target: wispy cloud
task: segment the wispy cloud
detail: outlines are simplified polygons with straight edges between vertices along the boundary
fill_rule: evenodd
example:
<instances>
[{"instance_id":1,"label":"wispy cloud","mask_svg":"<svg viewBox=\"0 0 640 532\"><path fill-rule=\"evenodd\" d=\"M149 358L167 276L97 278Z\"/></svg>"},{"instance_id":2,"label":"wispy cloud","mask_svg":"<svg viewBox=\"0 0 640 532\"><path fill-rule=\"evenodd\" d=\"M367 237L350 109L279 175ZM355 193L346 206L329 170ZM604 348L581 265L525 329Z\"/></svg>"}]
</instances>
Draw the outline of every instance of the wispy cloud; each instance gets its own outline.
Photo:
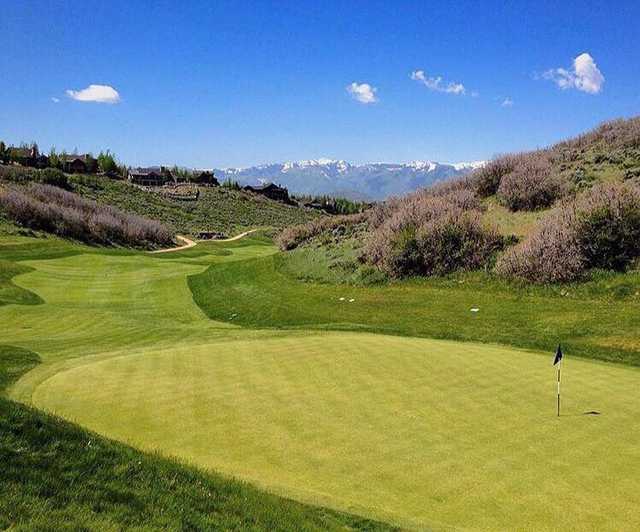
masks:
<instances>
[{"instance_id":1,"label":"wispy cloud","mask_svg":"<svg viewBox=\"0 0 640 532\"><path fill-rule=\"evenodd\" d=\"M504 107L511 107L515 104L514 103L513 99L509 97L506 97L502 99L501 106Z\"/></svg>"},{"instance_id":2,"label":"wispy cloud","mask_svg":"<svg viewBox=\"0 0 640 532\"><path fill-rule=\"evenodd\" d=\"M60 99L56 97L51 97L51 101L54 103L59 103L60 101Z\"/></svg>"},{"instance_id":3,"label":"wispy cloud","mask_svg":"<svg viewBox=\"0 0 640 532\"><path fill-rule=\"evenodd\" d=\"M354 82L346 87L347 92L357 101L363 104L370 104L378 101L377 95L376 97L377 88L373 87L367 83L359 83Z\"/></svg>"},{"instance_id":4,"label":"wispy cloud","mask_svg":"<svg viewBox=\"0 0 640 532\"><path fill-rule=\"evenodd\" d=\"M427 87L430 90L437 92L452 94L457 95L462 95L466 94L466 89L462 83L452 82L443 82L442 76L428 77L423 70L415 70L410 75L411 79L420 83Z\"/></svg>"},{"instance_id":5,"label":"wispy cloud","mask_svg":"<svg viewBox=\"0 0 640 532\"><path fill-rule=\"evenodd\" d=\"M87 88L80 90L72 90L70 89L66 91L67 96L77 101L86 102L93 102L100 103L115 104L120 102L120 96L117 90L110 86L104 85L91 84Z\"/></svg>"},{"instance_id":6,"label":"wispy cloud","mask_svg":"<svg viewBox=\"0 0 640 532\"><path fill-rule=\"evenodd\" d=\"M557 68L548 70L542 74L542 78L553 81L559 87L564 90L570 89L574 89L591 94L597 94L601 92L605 79L591 55L587 53L582 53L574 59L572 69Z\"/></svg>"}]
</instances>

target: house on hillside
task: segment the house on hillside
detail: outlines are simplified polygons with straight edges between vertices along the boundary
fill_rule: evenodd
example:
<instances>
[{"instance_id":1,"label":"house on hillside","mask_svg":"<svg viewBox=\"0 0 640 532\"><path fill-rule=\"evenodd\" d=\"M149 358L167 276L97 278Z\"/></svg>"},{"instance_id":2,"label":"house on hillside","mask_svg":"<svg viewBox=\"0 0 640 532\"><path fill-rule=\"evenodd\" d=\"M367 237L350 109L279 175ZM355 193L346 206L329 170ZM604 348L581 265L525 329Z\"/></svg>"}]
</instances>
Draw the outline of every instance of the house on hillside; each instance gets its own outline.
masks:
<instances>
[{"instance_id":1,"label":"house on hillside","mask_svg":"<svg viewBox=\"0 0 640 532\"><path fill-rule=\"evenodd\" d=\"M97 160L89 154L83 154L81 155L74 154L70 155L65 155L62 160L62 170L67 173L77 173L81 174L88 173L96 173L98 168Z\"/></svg>"},{"instance_id":2,"label":"house on hillside","mask_svg":"<svg viewBox=\"0 0 640 532\"><path fill-rule=\"evenodd\" d=\"M193 183L196 184L206 186L219 186L219 183L215 176L213 171L209 170L195 170L193 176Z\"/></svg>"},{"instance_id":3,"label":"house on hillside","mask_svg":"<svg viewBox=\"0 0 640 532\"><path fill-rule=\"evenodd\" d=\"M20 165L25 166L39 168L44 168L48 166L49 161L47 156L39 153L38 147L35 145L28 147L11 147L7 148L7 160Z\"/></svg>"},{"instance_id":4,"label":"house on hillside","mask_svg":"<svg viewBox=\"0 0 640 532\"><path fill-rule=\"evenodd\" d=\"M290 200L288 190L273 183L266 183L268 184L254 186L248 185L242 188L245 191L261 195L276 201L280 201L286 203L290 203Z\"/></svg>"},{"instance_id":5,"label":"house on hillside","mask_svg":"<svg viewBox=\"0 0 640 532\"><path fill-rule=\"evenodd\" d=\"M129 170L128 175L128 179L130 183L145 186L163 186L169 182L173 181L173 177L169 169L163 166L153 166L155 167L141 168L134 168Z\"/></svg>"}]
</instances>

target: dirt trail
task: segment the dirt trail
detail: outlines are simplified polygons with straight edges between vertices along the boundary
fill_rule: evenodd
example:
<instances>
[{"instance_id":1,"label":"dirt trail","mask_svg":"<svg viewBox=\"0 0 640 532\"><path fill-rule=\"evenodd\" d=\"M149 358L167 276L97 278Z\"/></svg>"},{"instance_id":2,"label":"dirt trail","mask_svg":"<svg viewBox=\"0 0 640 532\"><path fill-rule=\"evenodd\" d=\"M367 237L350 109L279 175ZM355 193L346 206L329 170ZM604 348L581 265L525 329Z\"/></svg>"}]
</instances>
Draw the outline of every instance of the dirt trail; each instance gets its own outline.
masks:
<instances>
[{"instance_id":1,"label":"dirt trail","mask_svg":"<svg viewBox=\"0 0 640 532\"><path fill-rule=\"evenodd\" d=\"M238 240L248 235L257 231L257 229L253 229L239 234L233 237L226 239L214 240L217 242L226 242Z\"/></svg>"},{"instance_id":2,"label":"dirt trail","mask_svg":"<svg viewBox=\"0 0 640 532\"><path fill-rule=\"evenodd\" d=\"M175 239L184 242L184 245L176 247L164 249L156 250L148 252L154 254L180 251L191 248L197 245L197 242L191 240L186 237L178 235Z\"/></svg>"},{"instance_id":3,"label":"dirt trail","mask_svg":"<svg viewBox=\"0 0 640 532\"><path fill-rule=\"evenodd\" d=\"M175 239L184 242L184 244L180 246L171 248L156 250L149 252L153 254L162 253L175 252L185 250L196 246L198 242L190 239L181 235L177 235ZM210 241L217 242L228 242L238 240L256 231L256 229L246 231L228 239L212 240Z\"/></svg>"}]
</instances>

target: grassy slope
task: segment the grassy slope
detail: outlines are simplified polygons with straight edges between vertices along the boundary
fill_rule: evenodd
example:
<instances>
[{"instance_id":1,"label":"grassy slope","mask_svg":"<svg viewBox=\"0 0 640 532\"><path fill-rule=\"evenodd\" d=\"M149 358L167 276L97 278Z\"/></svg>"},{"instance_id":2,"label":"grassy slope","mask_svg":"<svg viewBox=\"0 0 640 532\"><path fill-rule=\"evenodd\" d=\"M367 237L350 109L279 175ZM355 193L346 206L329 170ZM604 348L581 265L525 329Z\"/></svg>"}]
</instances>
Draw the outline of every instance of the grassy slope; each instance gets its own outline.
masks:
<instances>
[{"instance_id":1,"label":"grassy slope","mask_svg":"<svg viewBox=\"0 0 640 532\"><path fill-rule=\"evenodd\" d=\"M113 205L121 209L161 221L171 226L178 232L193 234L203 230L220 231L232 235L248 228L261 227L281 227L306 221L318 216L317 211L290 206L247 193L217 187L211 188L202 188L200 198L197 202L188 202L166 199L157 194L144 191L128 185L124 182L91 176L71 176L70 180L74 186L74 191L105 204Z\"/></svg>"},{"instance_id":2,"label":"grassy slope","mask_svg":"<svg viewBox=\"0 0 640 532\"><path fill-rule=\"evenodd\" d=\"M5 224L0 242L0 294L4 299L0 311L4 343L0 348L0 462L3 466L0 482L0 528L51 530L196 529L265 530L386 529L384 525L339 513L311 507L260 492L254 488L216 475L202 473L159 457L139 452L2 397L3 390L23 373L37 366L29 375L47 375L48 364L117 347L126 349L152 342L182 342L185 346L204 324L200 313L189 310L190 295L183 287L185 271L196 271L211 261L250 249L252 254L271 250L255 239L252 246L246 242L227 244L225 250L209 254L189 250L191 266L170 259L77 246L58 239L37 239L21 237ZM22 289L11 277L22 273L35 278L34 291ZM135 275L153 263L148 276ZM100 305L100 296L111 301L111 306ZM38 355L17 343L39 350ZM32 268L24 263L36 259ZM138 305L126 311L131 301ZM44 299L34 299L42 291ZM218 335L210 328L207 334Z\"/></svg>"},{"instance_id":3,"label":"grassy slope","mask_svg":"<svg viewBox=\"0 0 640 532\"><path fill-rule=\"evenodd\" d=\"M337 269L330 268L331 258L323 257L323 249L302 249L292 253L215 267L189 279L196 301L212 319L223 320L236 313L235 321L249 327L298 327L377 331L394 334L497 343L551 351L560 340L573 356L589 357L640 365L640 272L617 275L603 274L592 282L580 285L548 288L540 287L519 287L496 280L482 273L465 274L442 279L417 280L378 285L343 285L333 283ZM300 270L302 278L307 279L316 271L317 279L330 283L306 283L294 278ZM354 298L356 302L340 301L341 297ZM474 306L481 309L476 313L469 312ZM307 260L312 266L304 267Z\"/></svg>"}]
</instances>

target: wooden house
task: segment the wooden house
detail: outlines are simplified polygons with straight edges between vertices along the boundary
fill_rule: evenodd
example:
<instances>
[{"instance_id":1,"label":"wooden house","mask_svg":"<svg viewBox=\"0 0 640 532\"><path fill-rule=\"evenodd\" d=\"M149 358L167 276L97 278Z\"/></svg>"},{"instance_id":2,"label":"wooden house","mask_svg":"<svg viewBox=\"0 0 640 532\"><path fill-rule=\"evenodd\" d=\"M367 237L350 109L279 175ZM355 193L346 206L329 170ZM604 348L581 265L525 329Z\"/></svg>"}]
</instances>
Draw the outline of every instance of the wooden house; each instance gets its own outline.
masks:
<instances>
[{"instance_id":1,"label":"wooden house","mask_svg":"<svg viewBox=\"0 0 640 532\"><path fill-rule=\"evenodd\" d=\"M219 183L215 176L213 171L209 170L195 170L193 176L193 183L196 184L206 186L219 186Z\"/></svg>"},{"instance_id":2,"label":"wooden house","mask_svg":"<svg viewBox=\"0 0 640 532\"><path fill-rule=\"evenodd\" d=\"M24 147L8 147L6 153L6 159L11 162L24 166L39 168L44 168L48 166L49 161L47 156L39 153L38 147L34 144L33 146Z\"/></svg>"},{"instance_id":3,"label":"wooden house","mask_svg":"<svg viewBox=\"0 0 640 532\"><path fill-rule=\"evenodd\" d=\"M83 154L81 155L73 154L64 156L62 163L62 170L67 173L76 173L80 174L89 173L96 173L98 168L97 160L89 154Z\"/></svg>"},{"instance_id":4,"label":"wooden house","mask_svg":"<svg viewBox=\"0 0 640 532\"><path fill-rule=\"evenodd\" d=\"M173 181L173 177L168 169L163 166L153 166L155 167L141 168L134 168L129 170L128 175L128 180L133 184L144 186L162 186Z\"/></svg>"},{"instance_id":5,"label":"wooden house","mask_svg":"<svg viewBox=\"0 0 640 532\"><path fill-rule=\"evenodd\" d=\"M264 196L273 200L289 203L290 201L288 190L273 183L268 183L266 184L253 186L249 185L242 187L244 191L250 192Z\"/></svg>"}]
</instances>

